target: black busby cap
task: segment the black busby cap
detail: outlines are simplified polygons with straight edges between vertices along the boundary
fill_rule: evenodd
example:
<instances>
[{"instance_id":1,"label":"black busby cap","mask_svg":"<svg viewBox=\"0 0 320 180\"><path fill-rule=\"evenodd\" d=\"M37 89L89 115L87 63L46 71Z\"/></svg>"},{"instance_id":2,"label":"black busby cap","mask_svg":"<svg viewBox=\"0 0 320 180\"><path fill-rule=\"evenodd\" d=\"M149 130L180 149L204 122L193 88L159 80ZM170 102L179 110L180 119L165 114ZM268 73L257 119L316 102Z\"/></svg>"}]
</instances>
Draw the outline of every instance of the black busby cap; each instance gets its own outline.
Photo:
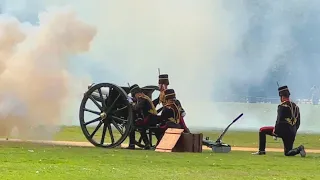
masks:
<instances>
[{"instance_id":1,"label":"black busby cap","mask_svg":"<svg viewBox=\"0 0 320 180\"><path fill-rule=\"evenodd\" d=\"M288 86L282 86L278 88L279 96L284 96L289 97L290 96L290 92L288 88Z\"/></svg>"},{"instance_id":2,"label":"black busby cap","mask_svg":"<svg viewBox=\"0 0 320 180\"><path fill-rule=\"evenodd\" d=\"M164 92L165 100L173 99L176 98L175 91L172 89L166 89Z\"/></svg>"},{"instance_id":3,"label":"black busby cap","mask_svg":"<svg viewBox=\"0 0 320 180\"><path fill-rule=\"evenodd\" d=\"M142 92L140 88L137 84L135 84L131 86L130 89L130 93L133 95L137 93L138 93Z\"/></svg>"},{"instance_id":4,"label":"black busby cap","mask_svg":"<svg viewBox=\"0 0 320 180\"><path fill-rule=\"evenodd\" d=\"M168 74L162 74L160 75L159 76L159 82L157 83L161 84L164 84L169 85L169 83Z\"/></svg>"}]
</instances>

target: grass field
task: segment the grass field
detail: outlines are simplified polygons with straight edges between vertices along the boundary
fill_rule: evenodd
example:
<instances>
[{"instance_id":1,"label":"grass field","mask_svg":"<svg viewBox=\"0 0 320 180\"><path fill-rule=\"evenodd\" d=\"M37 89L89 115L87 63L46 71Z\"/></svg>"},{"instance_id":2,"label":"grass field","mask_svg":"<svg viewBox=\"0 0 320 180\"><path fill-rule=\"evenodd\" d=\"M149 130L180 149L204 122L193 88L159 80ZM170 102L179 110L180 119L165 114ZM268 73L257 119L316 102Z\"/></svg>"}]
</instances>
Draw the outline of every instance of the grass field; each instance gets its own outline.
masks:
<instances>
[{"instance_id":1,"label":"grass field","mask_svg":"<svg viewBox=\"0 0 320 180\"><path fill-rule=\"evenodd\" d=\"M247 152L239 152L235 151L227 154L215 154L208 151L201 153L159 153L151 151L134 150L136 151L94 148L50 146L9 143L0 143L0 153L1 167L0 180L7 180L15 179L24 180L49 180L53 179L57 180L70 179L111 179L148 179L152 180L165 179L179 180L198 179L228 179L232 180L263 179L279 179L283 180L288 179L292 180L299 179L316 179L320 178L320 173L319 169L320 161L320 155L316 154L308 154L307 158L295 157L284 157L282 153L270 153L265 156L254 156Z\"/></svg>"},{"instance_id":2,"label":"grass field","mask_svg":"<svg viewBox=\"0 0 320 180\"><path fill-rule=\"evenodd\" d=\"M85 147L73 147L10 142L0 142L0 169L1 167L0 180L6 180L17 179L22 180L53 179L57 180L70 179L123 179L174 179L178 180L199 179L235 179L239 180L256 179L279 179L283 180L288 179L292 180L311 179L320 179L320 173L319 169L320 161L320 154L308 153L307 158L301 158L300 155L293 157L286 157L281 153L270 152L265 156L254 156L247 152L235 151L225 154L216 154L210 151L205 151L202 153L160 153L152 151L136 150L109 149ZM234 146L253 147L257 147L257 140L258 136L257 132L234 132L230 131L225 136L224 141ZM54 138L55 140L82 141L86 141L79 127L64 127ZM307 148L320 149L320 135L314 135L302 134L297 137L297 145L303 141ZM282 147L281 141L275 141L271 138L267 138L268 147ZM204 134L210 136L215 139L221 132L204 132Z\"/></svg>"},{"instance_id":3,"label":"grass field","mask_svg":"<svg viewBox=\"0 0 320 180\"><path fill-rule=\"evenodd\" d=\"M233 146L244 147L258 147L258 132L253 132L233 131L229 131L224 135L223 141ZM67 141L87 141L82 132L80 127L74 126L69 127L65 127L61 129L61 131L54 136L54 140ZM295 144L296 145L304 144L306 148L316 149L320 149L320 134L298 134L296 139ZM271 138L273 137L267 136L267 147L274 148L283 148L281 140L276 141ZM202 132L204 137L208 136L212 140L216 140L222 131L205 131L207 132ZM128 143L127 139L124 143Z\"/></svg>"}]
</instances>

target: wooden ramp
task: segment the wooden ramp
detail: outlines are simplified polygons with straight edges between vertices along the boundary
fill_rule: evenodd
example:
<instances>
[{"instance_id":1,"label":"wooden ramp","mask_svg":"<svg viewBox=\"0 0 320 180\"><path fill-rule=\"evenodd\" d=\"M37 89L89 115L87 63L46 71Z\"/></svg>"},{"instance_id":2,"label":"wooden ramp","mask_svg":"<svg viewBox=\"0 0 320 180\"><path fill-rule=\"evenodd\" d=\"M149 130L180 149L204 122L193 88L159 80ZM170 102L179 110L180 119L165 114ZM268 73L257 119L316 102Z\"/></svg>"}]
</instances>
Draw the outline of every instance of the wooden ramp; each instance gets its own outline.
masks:
<instances>
[{"instance_id":1,"label":"wooden ramp","mask_svg":"<svg viewBox=\"0 0 320 180\"><path fill-rule=\"evenodd\" d=\"M202 152L202 134L183 133L184 130L182 129L168 128L165 133L158 145L155 151L160 152Z\"/></svg>"},{"instance_id":2,"label":"wooden ramp","mask_svg":"<svg viewBox=\"0 0 320 180\"><path fill-rule=\"evenodd\" d=\"M184 130L182 129L168 128L165 132L165 133L157 147L155 151L162 152L172 152L173 149L177 143L181 135Z\"/></svg>"}]
</instances>

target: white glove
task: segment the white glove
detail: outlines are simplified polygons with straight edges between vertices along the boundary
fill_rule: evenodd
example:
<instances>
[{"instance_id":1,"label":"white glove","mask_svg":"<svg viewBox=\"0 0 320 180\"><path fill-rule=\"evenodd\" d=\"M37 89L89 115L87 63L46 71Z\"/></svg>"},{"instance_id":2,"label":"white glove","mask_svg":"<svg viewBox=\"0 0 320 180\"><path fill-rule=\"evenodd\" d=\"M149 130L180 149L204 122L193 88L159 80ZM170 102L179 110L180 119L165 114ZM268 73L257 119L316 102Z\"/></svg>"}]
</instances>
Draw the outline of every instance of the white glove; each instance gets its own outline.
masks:
<instances>
[{"instance_id":1,"label":"white glove","mask_svg":"<svg viewBox=\"0 0 320 180\"><path fill-rule=\"evenodd\" d=\"M133 98L129 96L127 96L127 101L128 99L129 103L133 103Z\"/></svg>"},{"instance_id":2,"label":"white glove","mask_svg":"<svg viewBox=\"0 0 320 180\"><path fill-rule=\"evenodd\" d=\"M186 114L186 112L183 112L181 115L183 118Z\"/></svg>"}]
</instances>

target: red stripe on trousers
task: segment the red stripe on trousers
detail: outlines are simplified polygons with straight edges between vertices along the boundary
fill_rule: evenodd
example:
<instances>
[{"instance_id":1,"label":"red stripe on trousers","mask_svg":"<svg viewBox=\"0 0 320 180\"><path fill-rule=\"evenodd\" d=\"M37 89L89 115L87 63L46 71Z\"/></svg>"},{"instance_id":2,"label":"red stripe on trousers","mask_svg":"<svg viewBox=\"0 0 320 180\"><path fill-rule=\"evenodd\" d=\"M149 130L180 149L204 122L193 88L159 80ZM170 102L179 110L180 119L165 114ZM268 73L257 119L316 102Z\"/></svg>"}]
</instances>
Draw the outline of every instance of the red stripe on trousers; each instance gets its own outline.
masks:
<instances>
[{"instance_id":1,"label":"red stripe on trousers","mask_svg":"<svg viewBox=\"0 0 320 180\"><path fill-rule=\"evenodd\" d=\"M274 126L263 126L265 127L261 127L259 131L259 132L266 131L273 131L274 130Z\"/></svg>"}]
</instances>

